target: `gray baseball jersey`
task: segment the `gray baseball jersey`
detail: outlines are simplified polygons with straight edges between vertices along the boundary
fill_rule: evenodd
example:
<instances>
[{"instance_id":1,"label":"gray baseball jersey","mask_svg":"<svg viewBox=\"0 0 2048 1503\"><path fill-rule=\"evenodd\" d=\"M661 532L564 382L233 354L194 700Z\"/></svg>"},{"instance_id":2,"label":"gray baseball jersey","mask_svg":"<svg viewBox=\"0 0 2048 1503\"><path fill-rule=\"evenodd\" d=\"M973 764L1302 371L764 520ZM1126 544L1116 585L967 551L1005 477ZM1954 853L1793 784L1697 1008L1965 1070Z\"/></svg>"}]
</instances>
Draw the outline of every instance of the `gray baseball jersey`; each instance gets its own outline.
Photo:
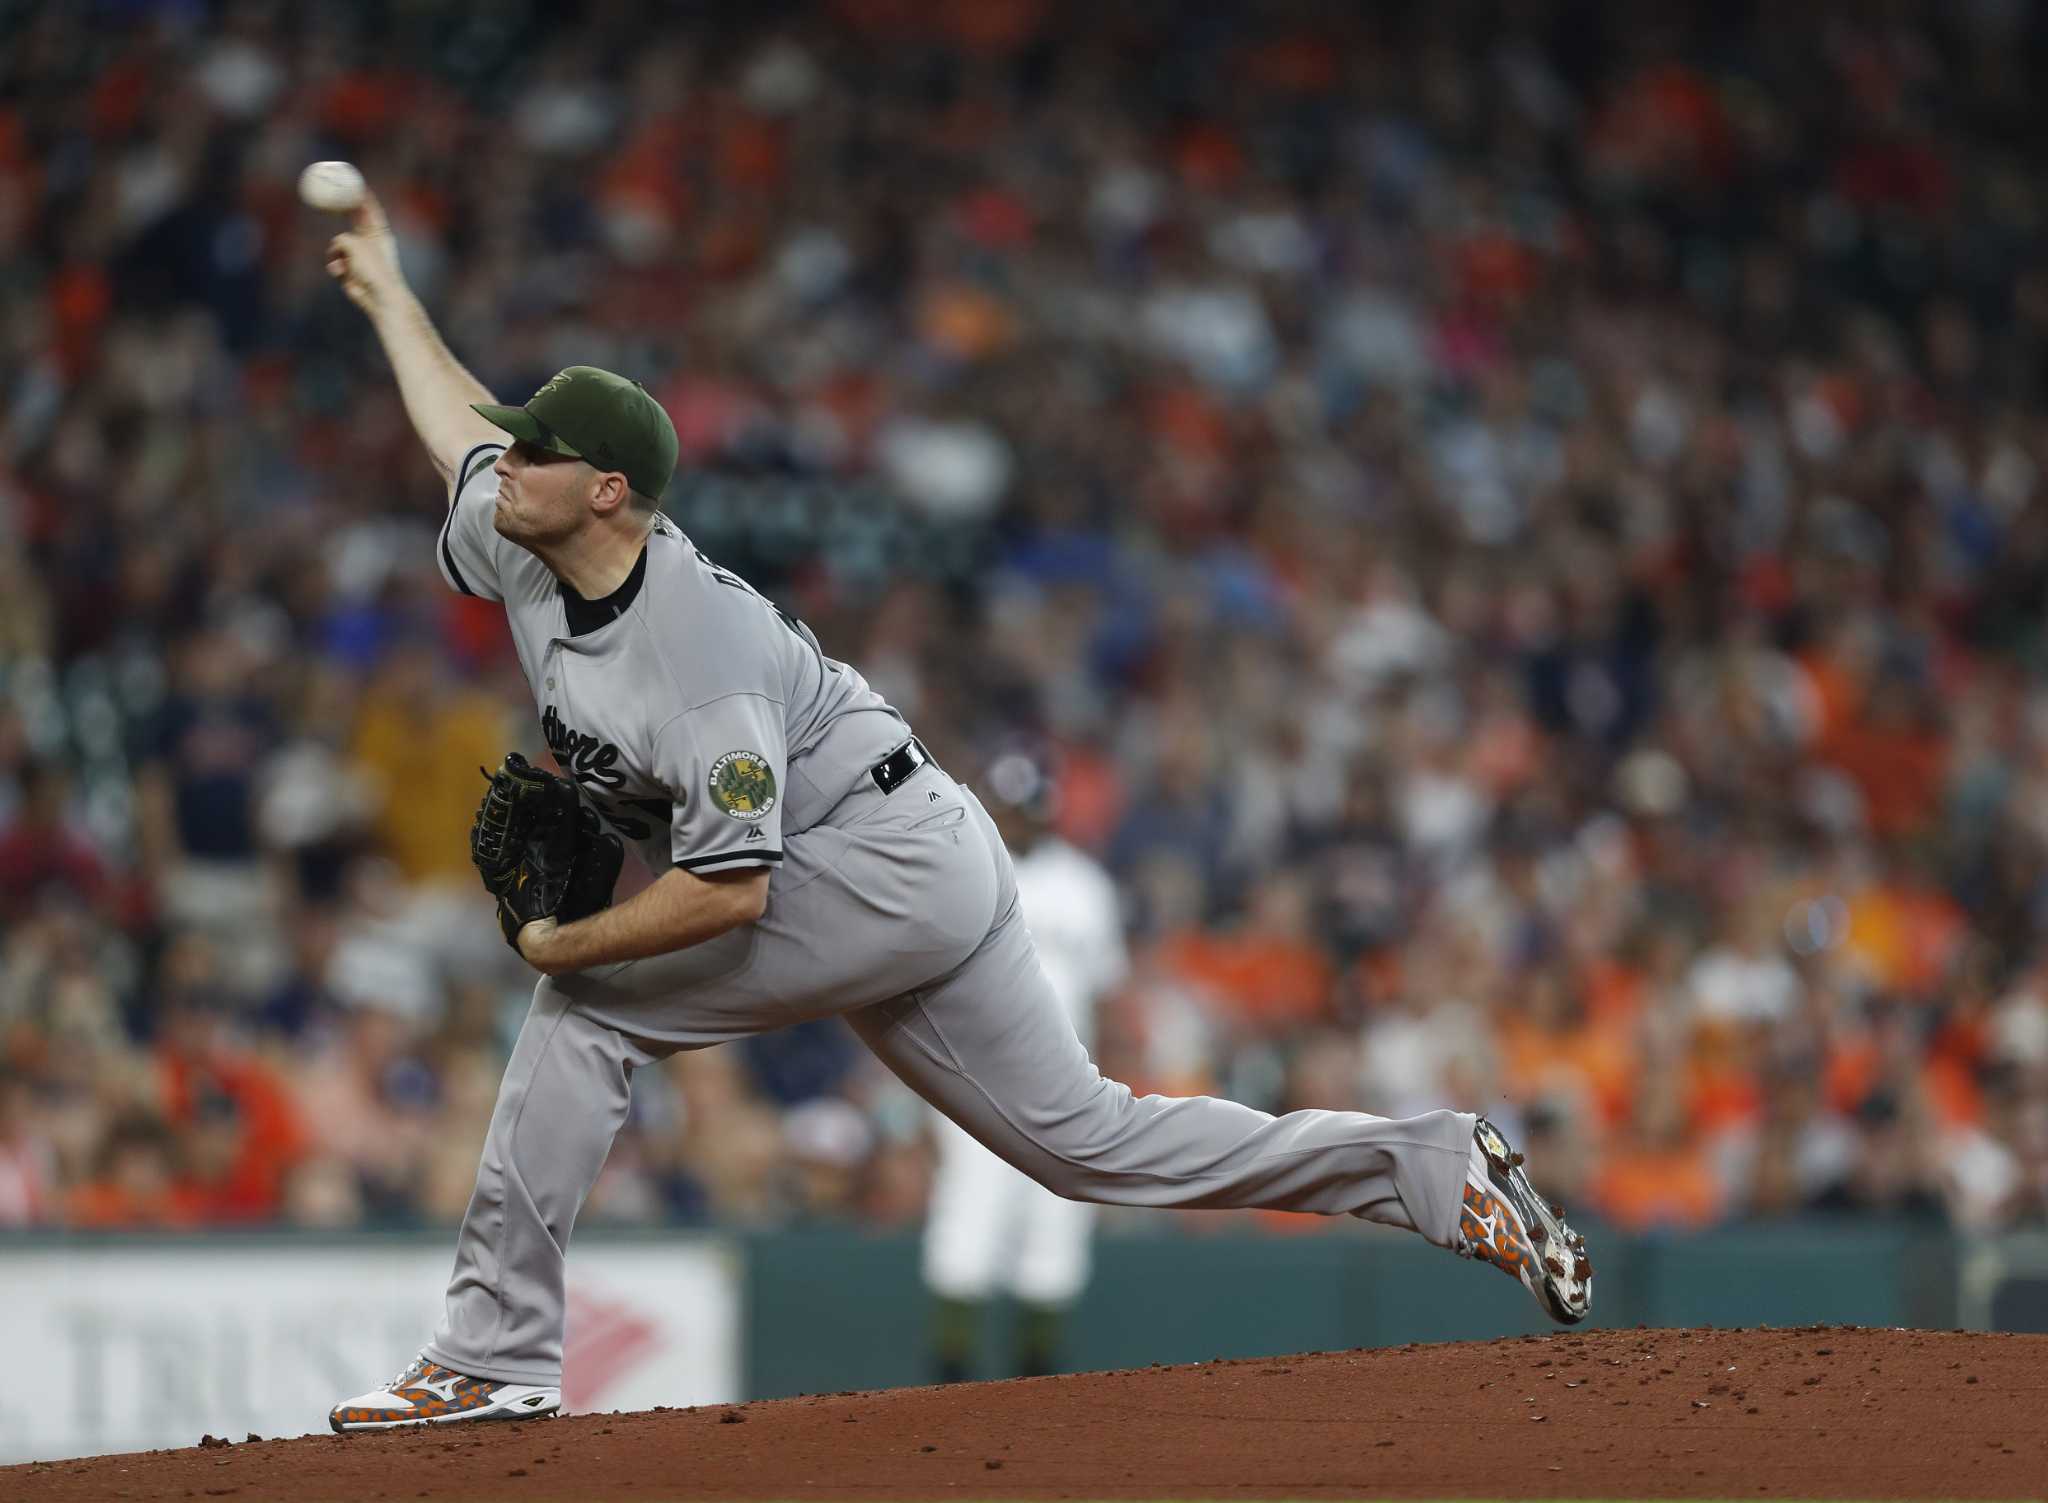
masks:
<instances>
[{"instance_id":1,"label":"gray baseball jersey","mask_svg":"<svg viewBox=\"0 0 2048 1503\"><path fill-rule=\"evenodd\" d=\"M661 514L629 579L604 600L584 601L528 550L499 536L492 523L498 484L493 465L505 446L485 443L465 455L438 548L439 564L449 585L464 593L503 603L551 752L608 823L633 844L657 874L672 865L699 874L781 863L785 837L812 827L910 734L906 724L854 669L823 654L814 635L735 575L718 567Z\"/></svg>"}]
</instances>

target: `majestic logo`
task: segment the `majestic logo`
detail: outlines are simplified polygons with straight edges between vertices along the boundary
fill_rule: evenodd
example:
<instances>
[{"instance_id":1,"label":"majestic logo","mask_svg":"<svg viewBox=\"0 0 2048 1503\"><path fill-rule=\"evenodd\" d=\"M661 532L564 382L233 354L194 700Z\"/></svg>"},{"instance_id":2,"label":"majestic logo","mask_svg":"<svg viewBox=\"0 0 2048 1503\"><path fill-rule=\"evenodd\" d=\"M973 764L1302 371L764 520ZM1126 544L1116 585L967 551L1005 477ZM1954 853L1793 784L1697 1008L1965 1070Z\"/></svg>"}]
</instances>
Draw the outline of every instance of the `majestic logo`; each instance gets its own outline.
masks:
<instances>
[{"instance_id":1,"label":"majestic logo","mask_svg":"<svg viewBox=\"0 0 2048 1503\"><path fill-rule=\"evenodd\" d=\"M721 756L712 764L708 781L710 795L715 806L731 817L752 822L764 818L775 806L777 794L773 773L766 759L756 751L731 751Z\"/></svg>"}]
</instances>

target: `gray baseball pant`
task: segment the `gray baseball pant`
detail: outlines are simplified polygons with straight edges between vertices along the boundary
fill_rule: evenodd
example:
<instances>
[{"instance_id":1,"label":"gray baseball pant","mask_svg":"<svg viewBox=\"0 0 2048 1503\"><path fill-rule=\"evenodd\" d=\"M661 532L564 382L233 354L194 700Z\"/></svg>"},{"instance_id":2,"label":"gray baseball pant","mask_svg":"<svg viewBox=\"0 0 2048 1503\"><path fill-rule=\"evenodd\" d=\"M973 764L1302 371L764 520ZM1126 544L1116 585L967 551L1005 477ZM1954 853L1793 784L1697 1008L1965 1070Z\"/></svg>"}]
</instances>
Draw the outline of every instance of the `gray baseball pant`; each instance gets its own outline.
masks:
<instances>
[{"instance_id":1,"label":"gray baseball pant","mask_svg":"<svg viewBox=\"0 0 2048 1503\"><path fill-rule=\"evenodd\" d=\"M1138 1097L1097 1071L1047 984L1020 914L1008 851L976 798L930 764L889 793L858 791L833 812L832 823L787 838L762 920L689 950L541 981L504 1076L459 1243L442 1321L425 1354L458 1373L520 1383L560 1384L564 1324L564 1259L573 1223L628 1113L630 1072L680 1049L701 1047L837 1013L893 1072L999 1156L1064 1197L1150 1207L1253 1207L1362 1216L1453 1246L1475 1117L1447 1110L1401 1120L1314 1109L1276 1117L1221 1098Z\"/></svg>"}]
</instances>

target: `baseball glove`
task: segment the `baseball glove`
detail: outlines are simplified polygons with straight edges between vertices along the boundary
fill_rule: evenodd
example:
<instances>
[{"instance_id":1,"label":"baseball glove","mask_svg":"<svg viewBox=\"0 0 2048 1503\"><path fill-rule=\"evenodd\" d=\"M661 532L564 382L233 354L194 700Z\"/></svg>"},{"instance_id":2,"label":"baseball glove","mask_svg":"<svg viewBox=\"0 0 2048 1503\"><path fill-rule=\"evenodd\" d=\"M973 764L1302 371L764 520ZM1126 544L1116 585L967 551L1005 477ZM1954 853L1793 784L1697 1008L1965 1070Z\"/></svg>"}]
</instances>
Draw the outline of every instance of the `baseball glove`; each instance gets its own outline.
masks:
<instances>
[{"instance_id":1,"label":"baseball glove","mask_svg":"<svg viewBox=\"0 0 2048 1503\"><path fill-rule=\"evenodd\" d=\"M547 917L566 924L607 907L622 864L623 848L619 838L603 829L594 811L582 802L572 781L534 766L517 752L507 754L496 773L483 773L489 785L472 824L469 852L486 889L496 898L498 915L506 940L516 950L518 933L528 922Z\"/></svg>"}]
</instances>

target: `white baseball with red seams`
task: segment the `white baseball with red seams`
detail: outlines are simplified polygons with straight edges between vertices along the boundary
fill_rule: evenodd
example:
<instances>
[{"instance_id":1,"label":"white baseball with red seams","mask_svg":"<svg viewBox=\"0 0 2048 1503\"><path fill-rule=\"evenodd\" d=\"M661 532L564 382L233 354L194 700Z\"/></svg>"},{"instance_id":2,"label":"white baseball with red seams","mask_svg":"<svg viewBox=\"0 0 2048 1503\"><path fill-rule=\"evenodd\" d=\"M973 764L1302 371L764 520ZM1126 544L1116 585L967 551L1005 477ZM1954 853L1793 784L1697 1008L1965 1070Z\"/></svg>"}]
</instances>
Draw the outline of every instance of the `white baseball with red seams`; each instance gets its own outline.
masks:
<instances>
[{"instance_id":1,"label":"white baseball with red seams","mask_svg":"<svg viewBox=\"0 0 2048 1503\"><path fill-rule=\"evenodd\" d=\"M367 191L365 180L359 169L347 161L327 160L312 163L303 170L298 181L298 193L303 202L314 209L334 213L350 213L363 202Z\"/></svg>"}]
</instances>

